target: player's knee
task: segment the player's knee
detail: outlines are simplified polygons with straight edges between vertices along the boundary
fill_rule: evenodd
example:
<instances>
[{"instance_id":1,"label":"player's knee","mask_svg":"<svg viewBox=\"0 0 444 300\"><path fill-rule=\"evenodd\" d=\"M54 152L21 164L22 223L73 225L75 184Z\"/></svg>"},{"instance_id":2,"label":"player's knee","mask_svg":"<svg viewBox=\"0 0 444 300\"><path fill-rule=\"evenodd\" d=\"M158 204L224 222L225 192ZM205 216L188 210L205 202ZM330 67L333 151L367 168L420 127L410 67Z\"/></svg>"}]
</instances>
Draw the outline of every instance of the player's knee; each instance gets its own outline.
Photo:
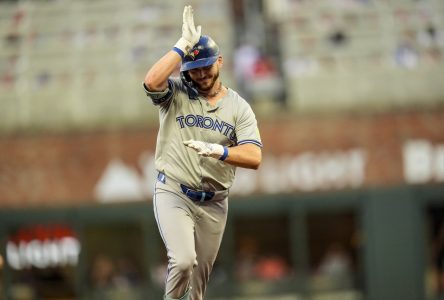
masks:
<instances>
[{"instance_id":1,"label":"player's knee","mask_svg":"<svg viewBox=\"0 0 444 300\"><path fill-rule=\"evenodd\" d=\"M191 273L193 269L197 264L197 261L195 256L186 256L178 258L177 258L173 264L173 267L176 268L177 271L181 273Z\"/></svg>"}]
</instances>

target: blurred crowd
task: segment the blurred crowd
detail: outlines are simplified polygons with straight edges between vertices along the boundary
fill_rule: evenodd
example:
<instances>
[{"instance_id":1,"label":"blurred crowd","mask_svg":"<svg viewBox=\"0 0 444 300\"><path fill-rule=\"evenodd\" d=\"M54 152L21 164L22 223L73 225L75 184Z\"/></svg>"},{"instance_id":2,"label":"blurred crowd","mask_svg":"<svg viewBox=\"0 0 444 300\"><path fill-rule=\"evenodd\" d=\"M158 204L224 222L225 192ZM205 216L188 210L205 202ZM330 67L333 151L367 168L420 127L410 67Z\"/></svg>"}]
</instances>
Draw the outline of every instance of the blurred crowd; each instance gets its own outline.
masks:
<instances>
[{"instance_id":1,"label":"blurred crowd","mask_svg":"<svg viewBox=\"0 0 444 300\"><path fill-rule=\"evenodd\" d=\"M220 45L226 62L227 74L224 80L229 86L236 86L249 102L256 104L264 103L302 108L305 100L313 107L323 107L312 102L321 101L318 97L304 98L316 94L323 77L327 75L333 80L347 74L357 83L369 81L362 73L362 69L390 73L399 68L402 72L395 72L395 76L407 76L402 71L432 72L443 63L444 29L440 21L444 13L439 1L399 1L377 0L305 1L301 0L259 1L213 1L195 1L197 22L202 23L205 33L213 36ZM133 5L124 5L117 1L100 1L91 6L86 2L56 1L43 1L41 6L35 1L0 2L2 28L0 32L0 97L6 105L4 122L13 129L18 123L43 126L49 121L39 111L61 102L57 95L62 91L78 101L64 101L58 112L62 123L85 121L85 114L90 115L91 121L105 117L123 123L122 110L134 121L142 117L139 107L143 96L137 88L148 66L163 54L177 37L180 18L171 13L181 7L180 1L166 1L162 3L147 1L130 2ZM415 87L425 100L438 88L428 81L426 90L419 84ZM355 99L365 97L351 85L348 92ZM313 86L300 83L303 78L315 80ZM127 99L124 108L119 101L123 96ZM156 43L145 42L156 36ZM126 74L122 78L108 74ZM324 86L326 93L334 87ZM77 18L79 22L66 22ZM38 100L31 102L31 95ZM33 106L39 101L39 109ZM86 101L92 97L95 101ZM92 106L97 109L85 109Z\"/></svg>"}]
</instances>

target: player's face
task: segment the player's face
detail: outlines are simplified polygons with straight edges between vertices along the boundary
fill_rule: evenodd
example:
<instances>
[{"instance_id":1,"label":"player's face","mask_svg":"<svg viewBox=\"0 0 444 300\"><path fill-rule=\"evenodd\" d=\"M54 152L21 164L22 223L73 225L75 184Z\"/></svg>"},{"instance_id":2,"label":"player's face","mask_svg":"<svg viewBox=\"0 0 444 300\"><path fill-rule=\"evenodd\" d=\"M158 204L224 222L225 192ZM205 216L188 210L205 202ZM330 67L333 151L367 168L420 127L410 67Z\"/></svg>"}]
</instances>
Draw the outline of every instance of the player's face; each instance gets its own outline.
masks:
<instances>
[{"instance_id":1,"label":"player's face","mask_svg":"<svg viewBox=\"0 0 444 300\"><path fill-rule=\"evenodd\" d=\"M219 77L219 70L220 64L218 60L214 64L206 67L198 68L189 70L188 72L191 78L198 90L205 92L209 91L213 88Z\"/></svg>"}]
</instances>

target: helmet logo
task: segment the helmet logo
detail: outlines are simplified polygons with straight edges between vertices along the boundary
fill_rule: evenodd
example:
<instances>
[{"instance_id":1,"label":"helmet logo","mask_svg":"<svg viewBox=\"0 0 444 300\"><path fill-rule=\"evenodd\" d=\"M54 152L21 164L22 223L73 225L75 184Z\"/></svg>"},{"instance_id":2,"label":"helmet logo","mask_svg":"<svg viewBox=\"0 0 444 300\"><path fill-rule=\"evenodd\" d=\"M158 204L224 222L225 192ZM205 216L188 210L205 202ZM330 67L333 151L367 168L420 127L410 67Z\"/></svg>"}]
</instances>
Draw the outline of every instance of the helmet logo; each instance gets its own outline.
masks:
<instances>
[{"instance_id":1,"label":"helmet logo","mask_svg":"<svg viewBox=\"0 0 444 300\"><path fill-rule=\"evenodd\" d=\"M193 59L199 54L199 50L197 49L196 49L190 53L190 55Z\"/></svg>"},{"instance_id":2,"label":"helmet logo","mask_svg":"<svg viewBox=\"0 0 444 300\"><path fill-rule=\"evenodd\" d=\"M202 45L198 45L198 46L192 49L188 55L193 61L198 54L199 54L201 48L202 50L203 48L203 46Z\"/></svg>"}]
</instances>

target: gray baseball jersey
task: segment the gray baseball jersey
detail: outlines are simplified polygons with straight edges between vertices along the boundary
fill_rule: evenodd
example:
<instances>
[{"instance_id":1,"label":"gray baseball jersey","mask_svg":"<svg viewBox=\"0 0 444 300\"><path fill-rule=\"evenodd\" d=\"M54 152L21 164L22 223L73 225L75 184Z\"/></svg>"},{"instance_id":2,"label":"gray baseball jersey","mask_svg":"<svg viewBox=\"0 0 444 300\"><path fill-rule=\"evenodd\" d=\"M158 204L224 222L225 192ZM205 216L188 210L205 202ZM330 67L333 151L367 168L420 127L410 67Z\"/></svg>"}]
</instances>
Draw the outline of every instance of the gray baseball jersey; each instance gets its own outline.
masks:
<instances>
[{"instance_id":1,"label":"gray baseball jersey","mask_svg":"<svg viewBox=\"0 0 444 300\"><path fill-rule=\"evenodd\" d=\"M155 103L160 103L160 111L159 115L160 123L156 147L155 162L156 169L166 174L166 176L197 190L220 190L230 188L233 182L236 167L213 158L200 156L193 150L185 146L182 142L191 139L220 144L224 146L232 146L251 143L262 147L261 139L254 114L249 104L234 91L229 88L227 95L218 101L216 106L211 106L202 96L195 100L189 99L186 87L180 79L168 79L168 90L161 92L151 92L146 90L147 95L151 97Z\"/></svg>"}]
</instances>

